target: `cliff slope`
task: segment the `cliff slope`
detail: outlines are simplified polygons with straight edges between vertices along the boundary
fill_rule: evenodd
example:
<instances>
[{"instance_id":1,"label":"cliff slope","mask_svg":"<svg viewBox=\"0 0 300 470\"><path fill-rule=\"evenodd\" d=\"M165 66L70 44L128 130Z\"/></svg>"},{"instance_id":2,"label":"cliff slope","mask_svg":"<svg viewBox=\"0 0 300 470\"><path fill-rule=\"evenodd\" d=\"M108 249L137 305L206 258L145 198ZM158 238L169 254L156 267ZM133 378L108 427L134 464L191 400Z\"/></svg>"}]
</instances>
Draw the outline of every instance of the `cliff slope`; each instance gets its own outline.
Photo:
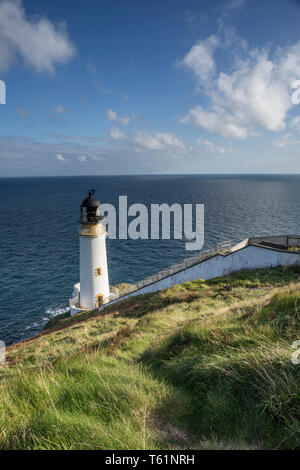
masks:
<instances>
[{"instance_id":1,"label":"cliff slope","mask_svg":"<svg viewBox=\"0 0 300 470\"><path fill-rule=\"evenodd\" d=\"M65 316L50 323L45 331L37 337L8 349L6 366L0 366L0 449L233 449L300 448L300 366L292 363L292 343L300 338L300 267L247 271L205 282L200 280L173 287L159 293L131 298L106 308L101 313L94 311L71 318Z\"/></svg>"}]
</instances>

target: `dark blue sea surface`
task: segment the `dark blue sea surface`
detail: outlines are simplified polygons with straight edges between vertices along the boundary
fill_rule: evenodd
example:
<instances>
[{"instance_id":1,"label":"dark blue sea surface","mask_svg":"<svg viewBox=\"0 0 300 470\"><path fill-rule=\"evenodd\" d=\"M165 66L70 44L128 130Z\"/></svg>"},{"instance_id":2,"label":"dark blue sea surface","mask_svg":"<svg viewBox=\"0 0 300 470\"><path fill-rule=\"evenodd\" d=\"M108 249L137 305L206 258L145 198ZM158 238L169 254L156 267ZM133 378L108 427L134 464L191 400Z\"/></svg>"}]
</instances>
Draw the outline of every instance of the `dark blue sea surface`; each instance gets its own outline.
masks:
<instances>
[{"instance_id":1,"label":"dark blue sea surface","mask_svg":"<svg viewBox=\"0 0 300 470\"><path fill-rule=\"evenodd\" d=\"M174 176L101 176L18 178L0 179L0 339L8 344L22 340L38 333L50 317L66 310L74 283L79 282L79 243L77 231L80 204L89 189L96 189L96 196L104 203L113 203L117 208L119 195L128 195L128 204L141 203L148 205L155 203L205 204L205 249L225 240L239 241L249 236L259 236L271 234L300 233L300 176L272 175L239 176L178 175ZM135 282L179 262L185 258L193 256L193 252L185 252L185 240L107 240L110 285L122 282Z\"/></svg>"}]
</instances>

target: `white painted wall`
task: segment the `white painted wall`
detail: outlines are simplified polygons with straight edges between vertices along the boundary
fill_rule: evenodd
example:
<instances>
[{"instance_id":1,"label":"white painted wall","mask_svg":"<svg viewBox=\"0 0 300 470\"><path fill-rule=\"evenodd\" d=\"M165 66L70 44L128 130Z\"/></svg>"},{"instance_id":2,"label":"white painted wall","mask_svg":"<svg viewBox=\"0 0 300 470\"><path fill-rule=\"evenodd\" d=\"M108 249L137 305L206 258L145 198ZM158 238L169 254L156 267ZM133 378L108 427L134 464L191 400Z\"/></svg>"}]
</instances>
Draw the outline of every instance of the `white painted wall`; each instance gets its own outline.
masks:
<instances>
[{"instance_id":1,"label":"white painted wall","mask_svg":"<svg viewBox=\"0 0 300 470\"><path fill-rule=\"evenodd\" d=\"M94 309L96 306L96 296L103 294L105 299L109 299L109 286L107 262L106 247L106 235L103 231L102 234L97 236L84 236L80 235L80 307L87 309ZM102 275L98 277L94 275L96 268L102 268Z\"/></svg>"},{"instance_id":2,"label":"white painted wall","mask_svg":"<svg viewBox=\"0 0 300 470\"><path fill-rule=\"evenodd\" d=\"M128 297L150 293L171 287L172 285L200 279L208 280L242 270L280 266L287 266L300 264L300 254L289 252L285 252L272 249L255 246L248 246L237 251L235 251L225 256L219 255L216 256L168 277L129 294L117 300L122 300Z\"/></svg>"}]
</instances>

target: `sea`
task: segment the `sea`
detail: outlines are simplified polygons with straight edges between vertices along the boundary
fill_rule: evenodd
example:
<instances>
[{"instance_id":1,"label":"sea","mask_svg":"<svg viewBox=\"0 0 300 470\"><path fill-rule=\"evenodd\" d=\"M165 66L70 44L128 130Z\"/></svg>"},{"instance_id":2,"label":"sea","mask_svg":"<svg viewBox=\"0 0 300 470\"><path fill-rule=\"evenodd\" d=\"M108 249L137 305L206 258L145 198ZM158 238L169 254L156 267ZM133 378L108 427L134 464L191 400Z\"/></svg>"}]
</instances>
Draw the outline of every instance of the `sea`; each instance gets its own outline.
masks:
<instances>
[{"instance_id":1,"label":"sea","mask_svg":"<svg viewBox=\"0 0 300 470\"><path fill-rule=\"evenodd\" d=\"M144 176L96 176L0 178L0 340L8 345L28 338L39 333L49 319L68 310L68 300L72 293L74 284L79 282L79 250L78 221L80 206L89 189L96 189L95 196L103 203L109 203L118 208L119 196L128 196L128 205L139 203L146 205L150 209L151 204L204 204L205 209L204 230L204 251L224 241L237 242L251 236L257 236L300 233L300 175L148 175ZM199 253L185 251L186 239L174 240L171 236L171 240L107 240L107 249L110 284L134 283Z\"/></svg>"}]
</instances>

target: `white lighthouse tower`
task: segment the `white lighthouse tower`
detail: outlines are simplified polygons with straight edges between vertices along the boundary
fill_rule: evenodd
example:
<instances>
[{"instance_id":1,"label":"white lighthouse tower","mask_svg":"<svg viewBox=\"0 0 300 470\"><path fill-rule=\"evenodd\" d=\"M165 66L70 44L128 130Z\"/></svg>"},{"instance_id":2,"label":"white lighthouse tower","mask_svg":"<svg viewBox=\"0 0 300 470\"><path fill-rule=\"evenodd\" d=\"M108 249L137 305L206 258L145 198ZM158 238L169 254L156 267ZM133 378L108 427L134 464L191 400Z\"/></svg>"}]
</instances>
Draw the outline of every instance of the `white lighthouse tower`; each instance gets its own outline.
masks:
<instances>
[{"instance_id":1,"label":"white lighthouse tower","mask_svg":"<svg viewBox=\"0 0 300 470\"><path fill-rule=\"evenodd\" d=\"M82 203L80 209L80 227L79 231L80 243L80 284L76 284L72 299L70 300L71 314L83 310L88 310L98 308L108 302L110 293L109 284L107 263L106 244L106 230L102 223L103 217L101 214L101 207L100 203L94 196L94 190L91 190L87 198Z\"/></svg>"}]
</instances>

